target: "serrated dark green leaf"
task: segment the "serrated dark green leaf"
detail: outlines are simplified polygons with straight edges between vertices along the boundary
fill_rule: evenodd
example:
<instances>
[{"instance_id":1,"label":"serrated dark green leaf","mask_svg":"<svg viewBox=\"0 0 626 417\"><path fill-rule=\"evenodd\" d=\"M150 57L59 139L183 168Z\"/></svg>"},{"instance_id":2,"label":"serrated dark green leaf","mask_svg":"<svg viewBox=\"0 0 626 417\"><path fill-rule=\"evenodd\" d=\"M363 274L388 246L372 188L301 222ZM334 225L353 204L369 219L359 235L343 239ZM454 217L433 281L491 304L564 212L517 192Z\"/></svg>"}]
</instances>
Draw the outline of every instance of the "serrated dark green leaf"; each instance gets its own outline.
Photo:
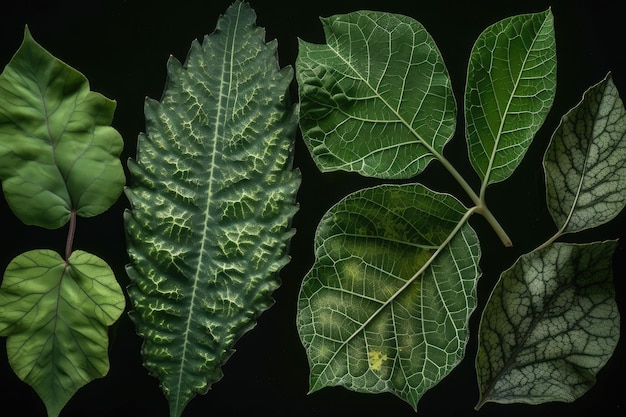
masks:
<instances>
[{"instance_id":1,"label":"serrated dark green leaf","mask_svg":"<svg viewBox=\"0 0 626 417\"><path fill-rule=\"evenodd\" d=\"M117 103L89 90L88 80L79 72L57 59L36 43L26 27L23 44L0 76L0 177L7 202L17 217L25 223L52 229L61 227L69 221L72 211L83 217L95 216L107 210L118 198L122 192L126 179L119 157L124 144L119 133L110 126Z\"/></svg>"},{"instance_id":2,"label":"serrated dark green leaf","mask_svg":"<svg viewBox=\"0 0 626 417\"><path fill-rule=\"evenodd\" d=\"M339 385L355 391L369 393L391 392L415 408L423 394L448 374L463 357L468 335L468 320L475 307L475 287L480 274L479 263L480 251L477 235L467 223L468 210L452 196L434 192L419 184L383 185L359 191L344 198L326 213L317 230L315 243L316 259L314 266L304 279L299 299L297 323L301 340L307 352L310 368L310 392L328 386Z\"/></svg>"},{"instance_id":3,"label":"serrated dark green leaf","mask_svg":"<svg viewBox=\"0 0 626 417\"><path fill-rule=\"evenodd\" d=\"M109 369L107 327L114 323L124 311L125 305L124 295L110 267L100 258L82 251L74 251L67 261L63 259L55 252L48 250L34 250L22 254L11 261L5 272L0 290L0 336L7 336L7 352L11 366L20 379L32 386L44 402L50 417L58 416L64 406L79 388L96 378L104 377Z\"/></svg>"},{"instance_id":4,"label":"serrated dark green leaf","mask_svg":"<svg viewBox=\"0 0 626 417\"><path fill-rule=\"evenodd\" d=\"M466 137L468 142L470 161L482 180L483 193L487 185L504 180L510 176L520 163L537 131L541 126L553 103L556 87L556 49L552 12L548 10L540 13L520 15L506 18L485 29L478 38L472 50L468 70L465 97Z\"/></svg>"},{"instance_id":5,"label":"serrated dark green leaf","mask_svg":"<svg viewBox=\"0 0 626 417\"><path fill-rule=\"evenodd\" d=\"M559 126L555 132L544 157L544 168L546 176L546 188L548 209L561 233L572 233L596 227L611 220L621 212L626 204L626 110L609 73L605 79L585 92L583 100L563 117Z\"/></svg>"},{"instance_id":6,"label":"serrated dark green leaf","mask_svg":"<svg viewBox=\"0 0 626 417\"><path fill-rule=\"evenodd\" d=\"M431 36L419 22L407 16L375 11L359 11L322 19L327 44L317 45L300 41L296 69L301 105L300 125L303 137L318 167L323 171L344 170L380 178L410 178L423 171L430 161L437 158L454 133L456 125L456 105L449 76L441 55Z\"/></svg>"},{"instance_id":7,"label":"serrated dark green leaf","mask_svg":"<svg viewBox=\"0 0 626 417\"><path fill-rule=\"evenodd\" d=\"M503 273L484 310L479 329L479 346L476 363L480 393L478 408L488 401L504 403L518 402L536 404L552 401L573 401L587 391L595 382L595 375L607 362L618 342L620 327L611 267L616 241L585 244L556 243L522 256L512 267Z\"/></svg>"},{"instance_id":8,"label":"serrated dark green leaf","mask_svg":"<svg viewBox=\"0 0 626 417\"><path fill-rule=\"evenodd\" d=\"M265 43L265 31L255 25L256 15L247 3L237 1L220 17L215 32L205 37L202 43L194 41L184 66L172 57L168 63L168 78L162 101L146 100L147 132L139 137L136 162L129 162L133 183L126 193L133 207L125 214L130 262L128 271L132 284L128 291L133 304L132 318L144 342L142 350L145 366L158 378L169 401L171 417L179 416L193 395L205 393L222 375L221 367L232 353L235 342L255 325L256 318L273 303L271 293L280 285L279 270L288 263L287 248L292 235L291 220L296 211L295 198L300 179L299 172L292 170L292 155L297 124L297 108L288 102L288 88L293 79L292 68L279 69L275 42Z\"/></svg>"}]
</instances>

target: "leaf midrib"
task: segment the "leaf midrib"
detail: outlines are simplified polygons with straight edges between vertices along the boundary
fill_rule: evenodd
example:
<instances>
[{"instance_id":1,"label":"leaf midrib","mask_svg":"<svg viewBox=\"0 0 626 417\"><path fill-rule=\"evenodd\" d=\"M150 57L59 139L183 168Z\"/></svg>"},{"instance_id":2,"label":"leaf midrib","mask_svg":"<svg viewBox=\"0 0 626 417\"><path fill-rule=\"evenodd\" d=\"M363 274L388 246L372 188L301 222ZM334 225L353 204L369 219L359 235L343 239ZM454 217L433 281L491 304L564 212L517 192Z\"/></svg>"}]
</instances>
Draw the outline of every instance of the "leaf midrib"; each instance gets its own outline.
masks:
<instances>
[{"instance_id":1,"label":"leaf midrib","mask_svg":"<svg viewBox=\"0 0 626 417\"><path fill-rule=\"evenodd\" d=\"M320 374L324 374L335 358L348 344L352 340L360 333L388 306L398 297L419 277L425 272L444 249L449 245L452 240L461 229L461 228L469 219L476 209L476 206L466 211L455 227L432 255L416 273L410 278L393 294L386 301L382 303L376 311L366 320L337 348L333 354L327 361ZM423 314L424 302L419 304ZM423 292L420 292L420 298L423 299ZM425 334L421 335L426 340Z\"/></svg>"},{"instance_id":2,"label":"leaf midrib","mask_svg":"<svg viewBox=\"0 0 626 417\"><path fill-rule=\"evenodd\" d=\"M518 88L522 73L524 72L529 55L533 49L539 35L543 32L547 19L544 18L541 26L532 41L532 42L527 51L517 78L514 83L514 87L505 108L498 130L485 174L485 177L481 186L480 195L482 200L484 197L487 185L488 185L496 155L499 151L499 144L501 140L504 127L511 104ZM491 83L493 89L495 90L493 83Z\"/></svg>"},{"instance_id":3,"label":"leaf midrib","mask_svg":"<svg viewBox=\"0 0 626 417\"><path fill-rule=\"evenodd\" d=\"M346 66L352 70L365 84L372 92L375 98L379 99L393 114L401 124L407 128L412 135L416 137L421 144L426 147L429 152L440 160L444 158L420 135L402 115L381 96L379 92L369 81L370 80L365 77L347 60L332 45L328 44L328 46L335 54L338 58L344 62ZM371 152L368 155L387 150L387 148L383 149L378 149ZM395 148L406 145L406 142L405 142L388 148ZM413 55L416 45L413 43L411 53L411 59ZM351 115L346 115L352 118L357 119ZM370 61L368 51L368 65ZM365 159L365 157L358 159L361 160ZM404 81L407 79L404 76ZM429 85L429 90L432 85Z\"/></svg>"},{"instance_id":4,"label":"leaf midrib","mask_svg":"<svg viewBox=\"0 0 626 417\"><path fill-rule=\"evenodd\" d=\"M562 293L571 288L576 286L572 281L561 287L547 298L543 301L543 305L548 306L541 309L537 314L533 316L526 330L516 342L515 346L511 349L511 353L509 357L505 359L502 367L489 382L486 389L480 395L479 404L483 404L489 401L493 393L496 383L513 368L517 365L517 359L521 352L529 348L526 343L533 334L538 325L542 322L544 318L552 306ZM562 334L571 330L568 326L566 329L556 334ZM551 361L547 359L545 360L537 360L538 363L543 363ZM531 303L533 312L537 310ZM524 281L524 285L528 288L529 284ZM520 364L525 366L531 362ZM528 298L533 298L530 294Z\"/></svg>"},{"instance_id":5,"label":"leaf midrib","mask_svg":"<svg viewBox=\"0 0 626 417\"><path fill-rule=\"evenodd\" d=\"M558 233L566 233L571 220L578 205L582 192L582 190L586 175L589 170L589 161L591 149L596 138L597 137L592 135L585 150L584 161L583 165L580 171L580 177L579 182L572 204L565 220ZM597 113L594 113L592 123L591 132L594 132L598 120ZM604 93L606 90L606 86L601 95L598 107L598 112L601 107L605 97Z\"/></svg>"},{"instance_id":6,"label":"leaf midrib","mask_svg":"<svg viewBox=\"0 0 626 417\"><path fill-rule=\"evenodd\" d=\"M191 297L189 305L189 310L185 326L183 344L177 383L176 392L175 415L180 415L179 408L182 410L185 404L180 404L181 392L183 385L184 366L187 354L189 342L189 337L196 295L201 271L203 271L204 259L206 255L205 245L207 241L206 237L209 229L210 211L215 173L215 163L217 152L217 146L220 135L220 127L224 127L225 123L221 124L217 123L213 133L210 168L208 174L208 186L206 198L202 236L199 253L199 257L193 281ZM234 38L238 29L240 12L242 3L239 3L234 28L228 35L232 34L230 49L230 59L228 60L228 53L224 52L222 64L221 68L219 101L216 104L216 120L225 119L227 113L225 110L230 99L231 90L228 86L232 85L234 49L235 45ZM229 77L229 83L224 82L224 75L228 73ZM224 90L228 90L226 96L223 94Z\"/></svg>"}]
</instances>

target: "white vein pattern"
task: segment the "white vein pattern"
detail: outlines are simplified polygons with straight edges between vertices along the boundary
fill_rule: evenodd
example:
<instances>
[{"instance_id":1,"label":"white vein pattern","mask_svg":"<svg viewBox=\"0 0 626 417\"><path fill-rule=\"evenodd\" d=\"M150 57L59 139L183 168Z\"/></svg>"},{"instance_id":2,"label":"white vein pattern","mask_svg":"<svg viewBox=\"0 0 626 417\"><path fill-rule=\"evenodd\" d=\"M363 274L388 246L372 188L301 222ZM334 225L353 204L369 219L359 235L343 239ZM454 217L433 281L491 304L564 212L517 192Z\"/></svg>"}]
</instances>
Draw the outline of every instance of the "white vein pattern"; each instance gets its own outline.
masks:
<instances>
[{"instance_id":1,"label":"white vein pattern","mask_svg":"<svg viewBox=\"0 0 626 417\"><path fill-rule=\"evenodd\" d=\"M304 139L321 171L344 170L382 178L410 178L421 172L436 155L442 152L444 146L454 133L456 121L456 106L449 77L441 55L429 34L419 22L405 16L367 11L359 11L345 15L322 19L327 41L327 45L315 45L301 41L296 66L302 108L300 124Z\"/></svg>"},{"instance_id":2,"label":"white vein pattern","mask_svg":"<svg viewBox=\"0 0 626 417\"><path fill-rule=\"evenodd\" d=\"M320 223L316 241L316 263L304 280L299 302L298 329L309 358L311 370L311 390L315 391L325 386L340 385L359 392L392 392L415 407L423 393L447 375L463 356L468 334L468 319L475 307L475 285L480 273L478 262L480 255L477 237L466 221L467 209L453 197L433 192L418 184L378 186L353 193L329 210Z\"/></svg>"},{"instance_id":3,"label":"white vein pattern","mask_svg":"<svg viewBox=\"0 0 626 417\"><path fill-rule=\"evenodd\" d=\"M626 110L609 73L606 78L585 92L583 99L578 105L564 116L551 141L544 158L544 167L546 174L546 187L548 208L558 228L568 234L596 227L613 219L622 211L626 203L623 196L626 185Z\"/></svg>"},{"instance_id":4,"label":"white vein pattern","mask_svg":"<svg viewBox=\"0 0 626 417\"><path fill-rule=\"evenodd\" d=\"M297 111L287 103L286 92L293 75L290 68L279 70L276 55L276 42L265 43L263 30L254 25L255 15L246 3L236 2L219 21L216 31L200 42L194 41L184 66L172 58L168 63L168 82L162 101L146 100L147 133L139 139L137 162L130 165L134 183L128 192L133 207L127 216L131 262L129 271L133 284L129 292L135 309L133 316L139 332L144 338L143 356L146 367L158 377L169 400L172 415L178 415L194 394L206 392L210 385L222 377L221 367L233 351L233 346L241 335L252 328L258 315L274 303L271 294L279 285L278 271L288 262L287 249L293 231L289 224L296 210L295 194L299 184L299 172L291 170Z\"/></svg>"},{"instance_id":5,"label":"white vein pattern","mask_svg":"<svg viewBox=\"0 0 626 417\"><path fill-rule=\"evenodd\" d=\"M483 182L483 188L492 183L502 181L509 177L522 160L534 136L543 123L553 101L556 88L556 52L552 14L547 11L531 15L520 15L505 19L489 27L480 35L471 52L465 98L466 132L471 163Z\"/></svg>"}]
</instances>

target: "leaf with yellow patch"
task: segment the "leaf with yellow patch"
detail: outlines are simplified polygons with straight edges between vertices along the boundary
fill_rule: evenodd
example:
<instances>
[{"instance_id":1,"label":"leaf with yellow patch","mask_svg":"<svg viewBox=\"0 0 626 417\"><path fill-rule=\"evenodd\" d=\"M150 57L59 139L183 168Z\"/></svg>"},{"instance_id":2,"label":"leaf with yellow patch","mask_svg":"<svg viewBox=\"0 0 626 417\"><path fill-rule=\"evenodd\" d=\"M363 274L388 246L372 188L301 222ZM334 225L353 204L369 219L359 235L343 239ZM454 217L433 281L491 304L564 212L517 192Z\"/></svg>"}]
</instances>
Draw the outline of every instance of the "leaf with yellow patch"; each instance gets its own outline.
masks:
<instances>
[{"instance_id":1,"label":"leaf with yellow patch","mask_svg":"<svg viewBox=\"0 0 626 417\"><path fill-rule=\"evenodd\" d=\"M468 319L475 307L475 285L480 273L478 265L480 253L477 237L466 221L470 212L460 202L450 195L436 193L419 184L378 186L351 194L329 210L320 223L316 237L316 263L304 279L299 301L298 330L309 357L311 392L326 386L341 385L359 392L392 392L415 407L423 393L448 374L463 357L468 335Z\"/></svg>"}]
</instances>

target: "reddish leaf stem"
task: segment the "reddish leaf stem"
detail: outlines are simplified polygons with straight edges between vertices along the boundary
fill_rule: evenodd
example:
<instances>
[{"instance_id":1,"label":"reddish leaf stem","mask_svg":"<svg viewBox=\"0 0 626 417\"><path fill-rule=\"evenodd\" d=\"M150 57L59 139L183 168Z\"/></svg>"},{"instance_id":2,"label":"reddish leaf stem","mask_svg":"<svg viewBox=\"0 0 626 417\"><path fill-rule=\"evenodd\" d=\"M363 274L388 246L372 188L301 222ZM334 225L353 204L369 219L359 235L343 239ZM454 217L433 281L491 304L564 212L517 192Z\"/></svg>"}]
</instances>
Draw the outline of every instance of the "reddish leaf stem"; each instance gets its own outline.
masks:
<instances>
[{"instance_id":1,"label":"reddish leaf stem","mask_svg":"<svg viewBox=\"0 0 626 417\"><path fill-rule=\"evenodd\" d=\"M66 263L69 263L69 258L72 252L73 243L76 227L76 211L71 209L71 214L70 218L68 235L66 243L65 258Z\"/></svg>"}]
</instances>

